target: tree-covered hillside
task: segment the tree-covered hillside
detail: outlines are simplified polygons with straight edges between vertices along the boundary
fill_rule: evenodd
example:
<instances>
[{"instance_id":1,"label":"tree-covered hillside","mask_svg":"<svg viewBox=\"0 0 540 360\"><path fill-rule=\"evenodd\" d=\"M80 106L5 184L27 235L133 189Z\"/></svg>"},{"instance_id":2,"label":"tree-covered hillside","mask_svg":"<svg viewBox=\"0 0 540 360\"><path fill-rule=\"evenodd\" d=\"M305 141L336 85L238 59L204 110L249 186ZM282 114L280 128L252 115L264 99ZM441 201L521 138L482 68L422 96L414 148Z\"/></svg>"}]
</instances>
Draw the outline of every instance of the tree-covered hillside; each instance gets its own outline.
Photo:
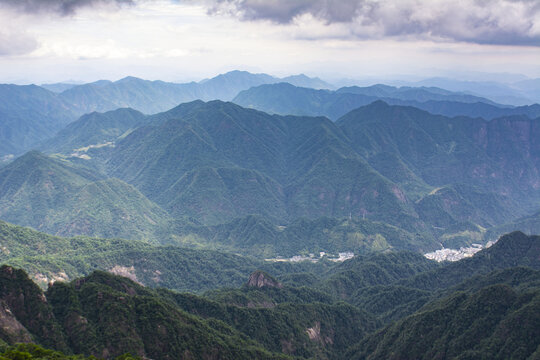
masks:
<instances>
[{"instance_id":1,"label":"tree-covered hillside","mask_svg":"<svg viewBox=\"0 0 540 360\"><path fill-rule=\"evenodd\" d=\"M197 295L143 286L129 279L101 271L94 271L87 276L70 282L56 281L45 293L29 279L24 271L5 265L0 270L0 339L6 343L33 342L63 352L114 358L127 352L135 356L164 359L180 357L205 358L264 358L379 359L388 358L421 359L454 357L527 359L536 357L539 335L538 301L540 291L540 255L539 238L516 232L503 237L494 245L471 258L450 264L438 264L414 253L392 253L361 256L338 264L322 263L318 264L254 263L260 270L238 269L243 279L239 284ZM198 269L190 269L177 262L175 277L188 279L193 272L203 273L213 266L199 257L196 261ZM31 243L32 237L41 237L41 247L55 239L44 239L45 235L14 227L8 230ZM48 355L52 353L32 346L3 349L13 355L23 352ZM225 258L216 259L224 268L212 270L214 279L233 267ZM149 245L141 244L137 258L149 258ZM87 239L88 248L108 247L96 239ZM167 249L169 259L175 258L172 249ZM162 254L158 256L162 262L166 255Z\"/></svg>"}]
</instances>

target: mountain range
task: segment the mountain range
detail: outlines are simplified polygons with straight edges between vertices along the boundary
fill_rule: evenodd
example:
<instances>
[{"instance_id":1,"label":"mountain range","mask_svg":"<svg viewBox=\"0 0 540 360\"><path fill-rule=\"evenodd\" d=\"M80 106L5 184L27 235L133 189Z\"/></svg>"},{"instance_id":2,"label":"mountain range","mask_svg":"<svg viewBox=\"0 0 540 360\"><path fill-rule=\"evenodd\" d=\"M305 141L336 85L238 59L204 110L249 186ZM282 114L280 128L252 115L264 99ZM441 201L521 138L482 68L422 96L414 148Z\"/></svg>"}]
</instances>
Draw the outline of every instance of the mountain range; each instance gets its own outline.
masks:
<instances>
[{"instance_id":1,"label":"mountain range","mask_svg":"<svg viewBox=\"0 0 540 360\"><path fill-rule=\"evenodd\" d=\"M111 358L127 353L166 360L177 355L216 359L269 358L273 359L306 358L340 359L425 358L453 356L488 356L492 358L535 358L538 354L540 277L539 238L516 232L503 237L494 245L471 258L443 266L414 253L398 252L360 256L339 264L290 264L287 269L277 264L245 274L244 285L210 291L197 295L143 286L129 279L98 271L70 282L57 281L44 292L22 271L7 265L0 268L1 340L8 344L31 341L58 351ZM40 349L19 346L1 351L27 351L29 358ZM24 239L31 239L27 230L8 225ZM190 275L189 270L177 271L179 277Z\"/></svg>"},{"instance_id":2,"label":"mountain range","mask_svg":"<svg viewBox=\"0 0 540 360\"><path fill-rule=\"evenodd\" d=\"M539 194L538 121L523 116L505 117L490 121L462 117L448 118L411 107L393 106L379 101L352 111L334 122L322 117L301 117L272 115L220 101L184 103L168 111L148 116L129 109L85 115L47 142L45 148L63 153L51 157L33 151L0 169L0 211L5 220L63 236L79 235L141 239L168 244L231 250L240 249L257 256L291 256L307 245L309 252L336 250L359 251L395 248L428 251L444 246L458 247L483 240L486 230L537 212ZM322 224L340 240L308 243L306 239L325 238L319 233ZM246 228L261 235L248 249Z\"/></svg>"},{"instance_id":3,"label":"mountain range","mask_svg":"<svg viewBox=\"0 0 540 360\"><path fill-rule=\"evenodd\" d=\"M150 81L128 76L115 82L102 80L86 84L45 84L41 87L34 85L27 86L1 85L0 93L3 99L0 106L0 162L37 147L69 123L81 116L95 111L105 112L127 107L148 114L165 111L181 103L197 100L207 101L212 100L234 101L241 105L284 115L323 115L335 120L353 109L381 99L391 104L415 106L434 113L450 116L462 115L490 119L502 116L521 114L534 118L540 116L538 105L520 106L500 105L487 98L457 91L450 91L435 87L395 87L384 85L375 85L367 87L349 86L334 91L317 89L334 89L333 85L318 78L310 78L303 74L280 78L264 74L254 74L243 71L232 71L206 80L182 84L160 81ZM532 80L523 84L524 88L535 90Z\"/></svg>"},{"instance_id":4,"label":"mountain range","mask_svg":"<svg viewBox=\"0 0 540 360\"><path fill-rule=\"evenodd\" d=\"M499 117L514 115L525 115L531 118L540 117L540 106L536 104L515 107L506 105L497 104L488 99L463 93L457 93L433 87L395 87L384 85L375 85L367 87L343 87L335 91L304 88L285 83L260 85L240 92L232 101L244 107L253 108L270 113L286 115L317 116L326 116L333 120L337 119L350 111L378 100L382 100L389 104L395 105L412 106L432 113L451 117L457 116L480 117L487 120Z\"/></svg>"},{"instance_id":5,"label":"mountain range","mask_svg":"<svg viewBox=\"0 0 540 360\"><path fill-rule=\"evenodd\" d=\"M65 126L82 115L96 111L104 112L127 107L149 114L165 111L181 103L199 99L208 100L221 99L230 101L239 91L263 84L284 81L301 86L330 88L332 86L317 78L310 78L302 74L281 79L264 74L253 74L243 71L233 71L204 81L181 84L159 81L150 81L132 77L127 77L114 82L103 80L87 84L49 84L42 87L34 85L24 86L0 84L0 162L4 156L17 155L34 148L51 137Z\"/></svg>"},{"instance_id":6,"label":"mountain range","mask_svg":"<svg viewBox=\"0 0 540 360\"><path fill-rule=\"evenodd\" d=\"M322 80L301 75L281 79L266 75L235 71L195 83L179 84L128 77L115 82L99 81L92 84L0 85L0 122L0 348L6 359L132 359L136 358L237 359L534 359L540 357L540 240L539 233L540 186L540 109L537 104L525 106L502 105L471 90L449 91L426 83L421 86L351 86L337 89ZM432 260L434 251L466 258L451 263ZM513 104L523 95L515 82ZM490 94L512 94L509 89L494 89ZM534 92L534 80L519 85L530 90Z\"/></svg>"}]
</instances>

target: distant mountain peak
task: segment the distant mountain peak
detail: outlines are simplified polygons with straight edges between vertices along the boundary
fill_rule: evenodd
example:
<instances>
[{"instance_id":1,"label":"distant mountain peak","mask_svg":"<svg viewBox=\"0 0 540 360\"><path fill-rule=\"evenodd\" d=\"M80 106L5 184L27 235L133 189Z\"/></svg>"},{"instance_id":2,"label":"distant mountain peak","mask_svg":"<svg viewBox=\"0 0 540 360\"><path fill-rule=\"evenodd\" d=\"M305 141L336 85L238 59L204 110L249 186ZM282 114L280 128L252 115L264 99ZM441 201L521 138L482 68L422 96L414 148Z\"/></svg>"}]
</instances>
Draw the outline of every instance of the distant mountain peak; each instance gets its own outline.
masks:
<instances>
[{"instance_id":1,"label":"distant mountain peak","mask_svg":"<svg viewBox=\"0 0 540 360\"><path fill-rule=\"evenodd\" d=\"M116 81L115 83L127 83L132 82L145 81L147 81L133 76L127 76L121 79Z\"/></svg>"},{"instance_id":2,"label":"distant mountain peak","mask_svg":"<svg viewBox=\"0 0 540 360\"><path fill-rule=\"evenodd\" d=\"M388 103L382 100L377 100L366 106L366 108L386 108L384 109L391 107Z\"/></svg>"},{"instance_id":3,"label":"distant mountain peak","mask_svg":"<svg viewBox=\"0 0 540 360\"><path fill-rule=\"evenodd\" d=\"M39 151L35 150L31 150L21 156L13 163L11 164L20 163L20 164L37 163L35 164L46 162L51 162L52 159Z\"/></svg>"}]
</instances>

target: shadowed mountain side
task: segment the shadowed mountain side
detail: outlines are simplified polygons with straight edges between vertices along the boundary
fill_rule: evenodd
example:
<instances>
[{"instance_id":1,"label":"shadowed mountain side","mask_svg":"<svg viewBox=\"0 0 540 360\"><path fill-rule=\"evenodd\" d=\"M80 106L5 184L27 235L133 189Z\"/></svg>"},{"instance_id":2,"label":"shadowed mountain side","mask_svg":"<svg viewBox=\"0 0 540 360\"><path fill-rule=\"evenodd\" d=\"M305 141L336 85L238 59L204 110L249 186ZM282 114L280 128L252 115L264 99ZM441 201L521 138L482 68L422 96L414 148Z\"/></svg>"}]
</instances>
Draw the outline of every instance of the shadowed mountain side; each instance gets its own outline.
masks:
<instances>
[{"instance_id":1,"label":"shadowed mountain side","mask_svg":"<svg viewBox=\"0 0 540 360\"><path fill-rule=\"evenodd\" d=\"M500 118L487 122L481 119L449 118L410 107L391 106L379 101L355 110L334 123L325 118L270 115L228 103L195 101L183 104L163 113L146 117L129 109L85 116L75 123L70 138L82 139L87 128L96 133L118 134L112 146L89 150L91 161L75 159L81 163L93 164L113 176L129 182L175 217L190 218L208 225L231 222L238 217L262 215L279 224L286 224L300 217L316 218L325 217L360 219L385 222L425 238L432 233L435 242L455 247L482 241L486 228L511 221L537 209L540 148L537 121L521 117Z\"/></svg>"},{"instance_id":2,"label":"shadowed mountain side","mask_svg":"<svg viewBox=\"0 0 540 360\"><path fill-rule=\"evenodd\" d=\"M533 292L518 292L506 285L492 285L471 293L456 293L429 305L425 309L398 322L369 337L351 349L345 356L349 359L423 359L446 358L480 358L501 359L516 358L523 359L536 358L540 326L540 292L538 288Z\"/></svg>"},{"instance_id":3,"label":"shadowed mountain side","mask_svg":"<svg viewBox=\"0 0 540 360\"><path fill-rule=\"evenodd\" d=\"M89 276L70 283L54 283L45 294L27 278L24 272L4 265L0 270L0 299L7 302L9 309L36 337L38 343L61 350L108 358L112 358L128 353L143 357L151 357L157 359L169 359L180 354L188 358L199 357L207 359L282 359L287 357L265 351L261 345L222 323L206 321L183 311L178 307L130 280L102 272L95 272Z\"/></svg>"},{"instance_id":4,"label":"shadowed mountain side","mask_svg":"<svg viewBox=\"0 0 540 360\"><path fill-rule=\"evenodd\" d=\"M427 290L433 290L449 288L474 275L485 274L491 271L512 267L521 266L530 267L534 269L540 269L540 236L528 236L520 232L514 232L503 236L491 247L480 252L471 258L467 258L455 263L451 263L439 269L421 274L416 277L407 280L402 283L404 286Z\"/></svg>"},{"instance_id":5,"label":"shadowed mountain side","mask_svg":"<svg viewBox=\"0 0 540 360\"><path fill-rule=\"evenodd\" d=\"M76 118L76 114L70 104L58 98L56 94L34 85L23 86L0 84L0 162L5 155L17 155L35 146L40 142L52 136L65 125Z\"/></svg>"}]
</instances>

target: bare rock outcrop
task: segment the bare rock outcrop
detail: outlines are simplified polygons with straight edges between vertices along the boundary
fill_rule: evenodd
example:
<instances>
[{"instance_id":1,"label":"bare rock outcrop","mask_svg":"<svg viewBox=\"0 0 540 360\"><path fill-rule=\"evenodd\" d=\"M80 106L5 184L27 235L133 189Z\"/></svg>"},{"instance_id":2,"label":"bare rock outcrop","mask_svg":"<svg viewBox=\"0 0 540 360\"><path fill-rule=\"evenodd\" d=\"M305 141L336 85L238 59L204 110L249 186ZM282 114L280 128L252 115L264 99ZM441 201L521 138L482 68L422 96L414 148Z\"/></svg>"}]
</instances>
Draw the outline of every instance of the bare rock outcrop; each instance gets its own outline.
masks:
<instances>
[{"instance_id":1,"label":"bare rock outcrop","mask_svg":"<svg viewBox=\"0 0 540 360\"><path fill-rule=\"evenodd\" d=\"M255 287L259 288L268 287L273 287L282 288L282 284L272 277L263 271L257 270L251 274L247 283L247 287Z\"/></svg>"}]
</instances>

